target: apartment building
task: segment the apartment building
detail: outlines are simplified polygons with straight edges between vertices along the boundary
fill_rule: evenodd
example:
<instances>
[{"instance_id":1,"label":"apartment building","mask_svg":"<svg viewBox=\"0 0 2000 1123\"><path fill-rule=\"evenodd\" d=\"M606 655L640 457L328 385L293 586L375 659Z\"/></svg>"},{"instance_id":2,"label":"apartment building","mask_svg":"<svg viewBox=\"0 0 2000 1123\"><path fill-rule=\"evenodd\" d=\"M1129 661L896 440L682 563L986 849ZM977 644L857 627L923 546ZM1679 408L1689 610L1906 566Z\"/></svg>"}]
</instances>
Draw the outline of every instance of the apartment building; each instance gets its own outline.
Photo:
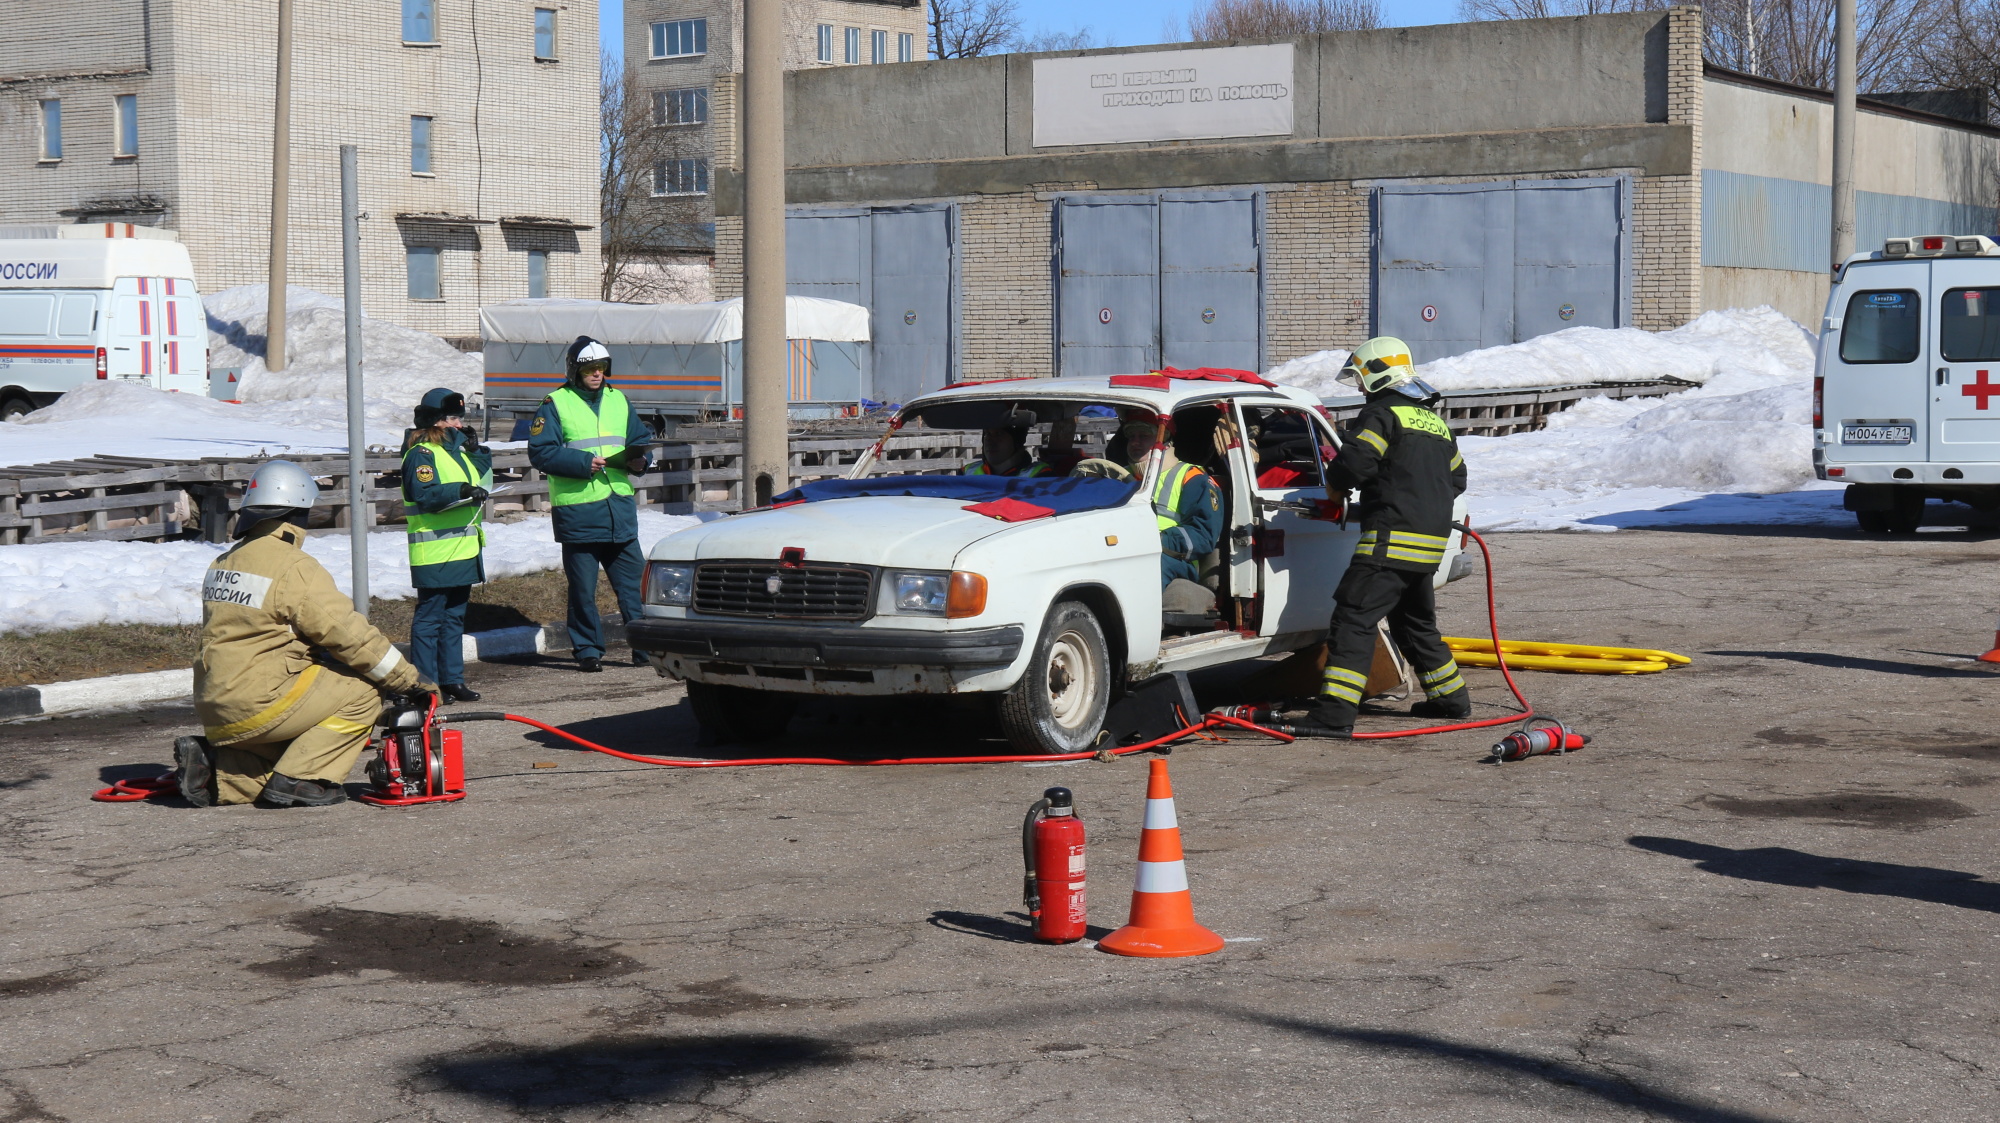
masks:
<instances>
[{"instance_id":1,"label":"apartment building","mask_svg":"<svg viewBox=\"0 0 2000 1123\"><path fill-rule=\"evenodd\" d=\"M714 218L711 176L715 150L709 124L718 78L742 70L742 0L627 0L625 55L651 108L657 127L686 131L688 139L655 168L650 192L665 205L688 207L705 244L678 248L705 250L712 247ZM915 62L926 59L927 7L924 0L784 0L785 68L793 70Z\"/></svg>"},{"instance_id":2,"label":"apartment building","mask_svg":"<svg viewBox=\"0 0 2000 1123\"><path fill-rule=\"evenodd\" d=\"M476 337L481 304L529 296L594 297L598 294L598 4L586 0L294 0L289 277L292 283L335 295L341 291L338 147L358 146L365 314L449 337ZM0 6L0 226L123 220L174 229L188 246L205 292L266 279L278 4L230 0L9 0Z\"/></svg>"}]
</instances>

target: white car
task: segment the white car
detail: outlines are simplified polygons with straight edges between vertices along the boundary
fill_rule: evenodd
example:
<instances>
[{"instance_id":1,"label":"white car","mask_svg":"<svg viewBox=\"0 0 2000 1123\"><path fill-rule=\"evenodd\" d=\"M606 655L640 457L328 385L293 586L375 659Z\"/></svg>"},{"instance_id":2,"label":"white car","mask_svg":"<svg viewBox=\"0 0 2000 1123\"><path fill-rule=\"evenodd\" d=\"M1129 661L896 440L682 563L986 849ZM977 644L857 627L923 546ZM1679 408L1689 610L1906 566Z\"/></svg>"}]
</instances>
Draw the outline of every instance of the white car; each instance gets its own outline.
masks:
<instances>
[{"instance_id":1,"label":"white car","mask_svg":"<svg viewBox=\"0 0 2000 1123\"><path fill-rule=\"evenodd\" d=\"M1223 499L1226 533L1200 569L1217 607L1200 616L1163 614L1162 539L1150 497L1164 454L1145 456L1139 480L888 475L897 462L864 455L844 478L805 486L806 500L737 514L664 538L652 549L646 573L644 616L627 627L631 646L663 674L684 680L702 726L723 740L751 740L781 732L801 695L981 694L994 700L999 728L1021 753L1067 753L1096 747L1108 706L1128 688L1159 676L1303 648L1321 641L1360 526L1336 519L1320 472L1338 441L1316 398L1301 390L1255 383L1125 375L1008 381L952 388L911 401L897 418L903 429L977 430L1032 422L1045 443L1052 426L1109 429L1115 413L1174 417L1178 450L1213 476ZM1011 522L976 509L982 487L1058 512ZM1454 532L1437 580L1463 575L1460 535Z\"/></svg>"}]
</instances>

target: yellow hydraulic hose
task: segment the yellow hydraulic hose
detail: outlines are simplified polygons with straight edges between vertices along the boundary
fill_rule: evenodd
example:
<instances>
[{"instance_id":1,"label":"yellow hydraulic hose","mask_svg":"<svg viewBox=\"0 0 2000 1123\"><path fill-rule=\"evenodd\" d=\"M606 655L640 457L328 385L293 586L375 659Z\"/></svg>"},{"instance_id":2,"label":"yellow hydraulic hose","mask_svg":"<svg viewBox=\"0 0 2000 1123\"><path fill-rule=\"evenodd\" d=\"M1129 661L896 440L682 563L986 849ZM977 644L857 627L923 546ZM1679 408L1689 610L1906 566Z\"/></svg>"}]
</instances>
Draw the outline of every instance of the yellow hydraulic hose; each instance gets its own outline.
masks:
<instances>
[{"instance_id":1,"label":"yellow hydraulic hose","mask_svg":"<svg viewBox=\"0 0 2000 1123\"><path fill-rule=\"evenodd\" d=\"M1571 644L1506 641L1502 646L1509 668L1576 673L1617 674L1653 673L1692 662L1688 657L1665 651ZM1495 668L1498 664L1492 640L1457 637L1443 637L1461 665Z\"/></svg>"}]
</instances>

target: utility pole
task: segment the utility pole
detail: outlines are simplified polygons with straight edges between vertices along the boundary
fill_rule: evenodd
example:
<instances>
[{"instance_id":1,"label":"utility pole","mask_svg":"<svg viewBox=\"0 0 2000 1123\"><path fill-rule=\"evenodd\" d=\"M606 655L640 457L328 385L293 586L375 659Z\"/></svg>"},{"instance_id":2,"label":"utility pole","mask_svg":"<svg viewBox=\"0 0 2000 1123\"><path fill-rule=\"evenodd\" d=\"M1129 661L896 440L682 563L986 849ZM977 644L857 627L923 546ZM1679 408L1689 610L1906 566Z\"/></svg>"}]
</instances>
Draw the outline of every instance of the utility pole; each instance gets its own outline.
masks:
<instances>
[{"instance_id":1,"label":"utility pole","mask_svg":"<svg viewBox=\"0 0 2000 1123\"><path fill-rule=\"evenodd\" d=\"M351 545L352 598L356 611L366 618L369 607L368 537L373 521L373 507L366 501L369 482L365 469L366 443L362 366L363 350L358 220L360 208L357 183L357 149L353 144L340 146L341 221L343 265L347 413L349 449L349 526Z\"/></svg>"},{"instance_id":2,"label":"utility pole","mask_svg":"<svg viewBox=\"0 0 2000 1123\"><path fill-rule=\"evenodd\" d=\"M744 0L743 128L744 158L744 306L742 347L743 425L742 486L744 507L765 505L788 485L788 398L786 377L785 128L782 53L783 0Z\"/></svg>"},{"instance_id":3,"label":"utility pole","mask_svg":"<svg viewBox=\"0 0 2000 1123\"><path fill-rule=\"evenodd\" d=\"M270 371L284 370L288 365L285 329L287 236L288 232L292 9L294 0L277 0L276 79L272 160L269 273L268 277L266 367Z\"/></svg>"},{"instance_id":4,"label":"utility pole","mask_svg":"<svg viewBox=\"0 0 2000 1123\"><path fill-rule=\"evenodd\" d=\"M1832 167L1831 250L1833 270L1839 270L1855 250L1855 188L1854 165L1857 79L1856 38L1856 0L1836 0L1836 51Z\"/></svg>"}]
</instances>

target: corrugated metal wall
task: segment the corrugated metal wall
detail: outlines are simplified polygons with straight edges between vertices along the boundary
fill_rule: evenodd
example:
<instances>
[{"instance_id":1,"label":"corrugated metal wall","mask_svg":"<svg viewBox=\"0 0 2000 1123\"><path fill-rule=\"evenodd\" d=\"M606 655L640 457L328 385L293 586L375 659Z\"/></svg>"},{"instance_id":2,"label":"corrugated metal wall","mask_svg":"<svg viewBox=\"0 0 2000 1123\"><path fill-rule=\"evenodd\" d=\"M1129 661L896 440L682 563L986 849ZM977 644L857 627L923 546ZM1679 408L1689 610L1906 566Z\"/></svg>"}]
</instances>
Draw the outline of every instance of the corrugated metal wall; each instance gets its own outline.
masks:
<instances>
[{"instance_id":1,"label":"corrugated metal wall","mask_svg":"<svg viewBox=\"0 0 2000 1123\"><path fill-rule=\"evenodd\" d=\"M1826 272L1830 263L1831 190L1827 185L1708 169L1703 174L1702 264L1706 266ZM1858 191L1856 195L1856 245L1859 252L1877 249L1888 237L1922 233L1995 233L2000 214L1995 208L1923 198Z\"/></svg>"}]
</instances>

